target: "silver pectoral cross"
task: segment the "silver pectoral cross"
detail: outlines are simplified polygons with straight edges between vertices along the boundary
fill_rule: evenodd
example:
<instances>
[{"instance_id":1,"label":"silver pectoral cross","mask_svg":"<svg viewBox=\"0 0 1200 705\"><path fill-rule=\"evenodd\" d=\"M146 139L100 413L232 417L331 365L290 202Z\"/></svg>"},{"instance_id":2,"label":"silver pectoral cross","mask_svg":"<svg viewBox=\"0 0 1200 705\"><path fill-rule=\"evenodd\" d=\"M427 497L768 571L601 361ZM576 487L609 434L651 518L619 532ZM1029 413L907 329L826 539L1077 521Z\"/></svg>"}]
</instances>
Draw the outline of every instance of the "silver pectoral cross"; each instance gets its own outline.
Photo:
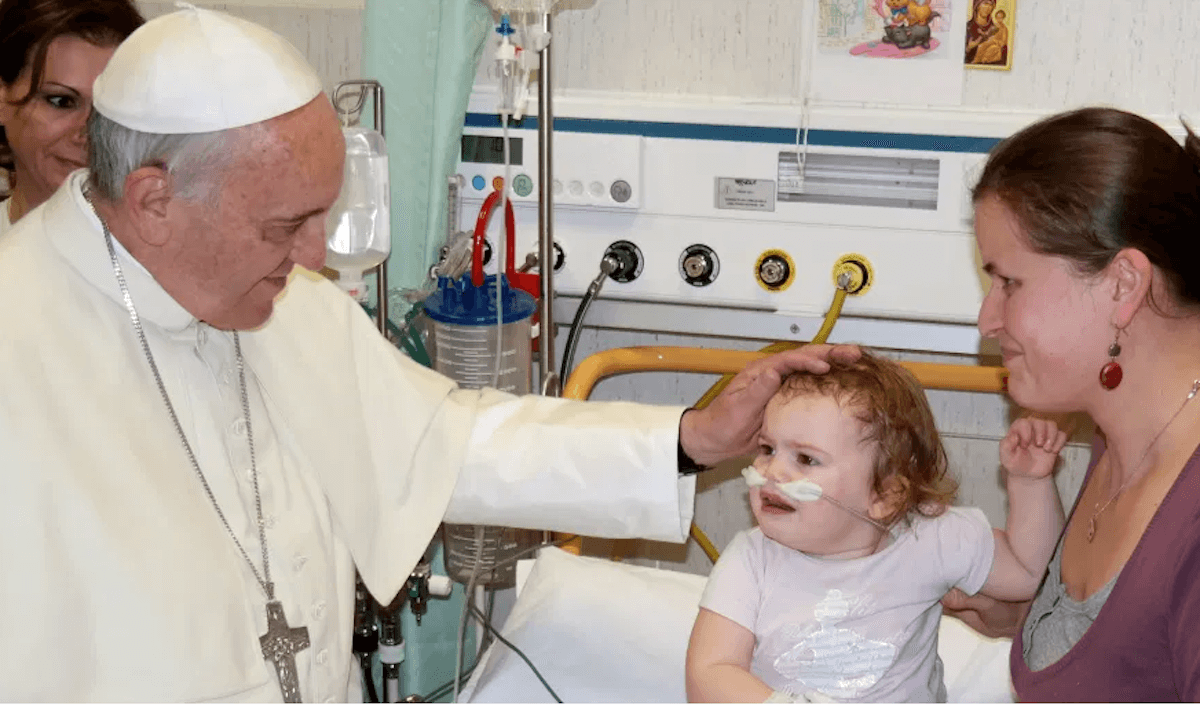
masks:
<instances>
[{"instance_id":1,"label":"silver pectoral cross","mask_svg":"<svg viewBox=\"0 0 1200 705\"><path fill-rule=\"evenodd\" d=\"M277 600L271 600L266 604L268 621L268 628L266 633L259 638L264 658L274 664L285 703L301 703L295 654L309 647L310 643L307 627L289 628L281 603Z\"/></svg>"}]
</instances>

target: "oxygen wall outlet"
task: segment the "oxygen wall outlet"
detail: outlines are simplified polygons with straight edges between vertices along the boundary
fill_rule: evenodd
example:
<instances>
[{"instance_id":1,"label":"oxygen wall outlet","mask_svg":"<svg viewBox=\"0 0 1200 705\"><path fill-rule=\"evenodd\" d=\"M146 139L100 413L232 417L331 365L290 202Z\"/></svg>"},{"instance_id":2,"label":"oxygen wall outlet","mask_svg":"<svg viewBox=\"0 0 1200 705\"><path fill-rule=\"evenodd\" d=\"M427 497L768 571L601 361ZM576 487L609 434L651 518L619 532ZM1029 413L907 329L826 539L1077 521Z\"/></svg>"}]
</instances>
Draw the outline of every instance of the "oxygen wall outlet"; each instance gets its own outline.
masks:
<instances>
[{"instance_id":1,"label":"oxygen wall outlet","mask_svg":"<svg viewBox=\"0 0 1200 705\"><path fill-rule=\"evenodd\" d=\"M715 281L719 273L719 260L714 250L704 244L694 244L685 249L680 258L679 265L680 274L684 281L693 286L700 287L707 286Z\"/></svg>"},{"instance_id":2,"label":"oxygen wall outlet","mask_svg":"<svg viewBox=\"0 0 1200 705\"><path fill-rule=\"evenodd\" d=\"M634 243L624 240L611 243L605 253L605 257L612 256L616 261L617 265L615 269L609 276L617 282L626 283L634 281L641 274L644 262L644 258L640 249Z\"/></svg>"},{"instance_id":3,"label":"oxygen wall outlet","mask_svg":"<svg viewBox=\"0 0 1200 705\"><path fill-rule=\"evenodd\" d=\"M796 271L796 266L790 255L784 251L771 249L762 253L757 260L755 267L755 278L761 286L769 291L778 292L786 290L795 281Z\"/></svg>"},{"instance_id":4,"label":"oxygen wall outlet","mask_svg":"<svg viewBox=\"0 0 1200 705\"><path fill-rule=\"evenodd\" d=\"M835 286L843 289L852 296L859 296L865 293L871 286L875 278L872 266L867 258L855 253L849 253L839 258L833 268L832 275Z\"/></svg>"}]
</instances>

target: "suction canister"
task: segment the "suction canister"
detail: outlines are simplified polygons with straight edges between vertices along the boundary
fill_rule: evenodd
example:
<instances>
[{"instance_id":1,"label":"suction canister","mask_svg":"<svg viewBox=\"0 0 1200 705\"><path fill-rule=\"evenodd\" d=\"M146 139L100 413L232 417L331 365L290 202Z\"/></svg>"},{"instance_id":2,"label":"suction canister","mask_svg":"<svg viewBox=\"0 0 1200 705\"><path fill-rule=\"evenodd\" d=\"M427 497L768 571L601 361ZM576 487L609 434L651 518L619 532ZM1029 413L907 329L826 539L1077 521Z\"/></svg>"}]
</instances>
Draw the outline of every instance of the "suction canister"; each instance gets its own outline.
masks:
<instances>
[{"instance_id":1,"label":"suction canister","mask_svg":"<svg viewBox=\"0 0 1200 705\"><path fill-rule=\"evenodd\" d=\"M530 392L532 375L531 322L537 307L535 299L528 293L509 286L507 277L502 276L499 286L500 303L497 307L496 275L488 275L477 286L470 275L454 280L440 276L437 289L425 301L424 309L430 321L430 342L433 367L465 388L491 387L517 395ZM501 527L445 524L443 530L447 574L456 581L467 584L474 573L474 584L496 588L512 587L515 583L515 561L508 560L540 543L541 532Z\"/></svg>"}]
</instances>

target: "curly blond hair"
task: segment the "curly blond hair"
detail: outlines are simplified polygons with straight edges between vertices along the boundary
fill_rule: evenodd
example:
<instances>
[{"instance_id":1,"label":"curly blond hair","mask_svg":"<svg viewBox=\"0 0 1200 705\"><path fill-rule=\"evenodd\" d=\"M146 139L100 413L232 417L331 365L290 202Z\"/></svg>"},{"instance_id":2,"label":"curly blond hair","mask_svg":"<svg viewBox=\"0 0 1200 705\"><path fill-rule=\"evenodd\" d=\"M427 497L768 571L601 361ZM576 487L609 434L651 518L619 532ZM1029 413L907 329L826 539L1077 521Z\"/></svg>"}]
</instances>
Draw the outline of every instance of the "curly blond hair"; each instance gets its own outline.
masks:
<instances>
[{"instance_id":1,"label":"curly blond hair","mask_svg":"<svg viewBox=\"0 0 1200 705\"><path fill-rule=\"evenodd\" d=\"M831 360L829 372L822 374L797 372L785 378L779 394L785 399L810 394L831 396L863 424L863 442L875 443L877 450L873 478L873 490L878 496L892 500L895 510L884 522L889 524L914 514L937 517L952 502L959 484L948 472L948 461L924 391L914 376L897 363L865 350L859 360L848 363Z\"/></svg>"}]
</instances>

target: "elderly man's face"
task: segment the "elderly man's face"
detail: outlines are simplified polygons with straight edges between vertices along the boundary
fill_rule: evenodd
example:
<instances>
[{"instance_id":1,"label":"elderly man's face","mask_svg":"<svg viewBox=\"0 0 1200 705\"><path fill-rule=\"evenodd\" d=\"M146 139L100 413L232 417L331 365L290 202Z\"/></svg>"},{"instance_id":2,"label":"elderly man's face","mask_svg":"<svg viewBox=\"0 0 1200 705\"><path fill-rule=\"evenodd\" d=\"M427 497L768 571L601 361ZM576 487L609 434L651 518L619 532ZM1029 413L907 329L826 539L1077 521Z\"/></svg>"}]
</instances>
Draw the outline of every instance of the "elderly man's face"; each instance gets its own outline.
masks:
<instances>
[{"instance_id":1,"label":"elderly man's face","mask_svg":"<svg viewBox=\"0 0 1200 705\"><path fill-rule=\"evenodd\" d=\"M325 260L325 216L337 197L343 181L344 139L332 107L324 96L319 96L312 102L297 110L270 121L240 140L229 174L206 203L174 198L171 216L184 240L162 284L177 301L199 319L224 330L244 330L260 326L270 317L275 299L284 289L289 274L295 265L319 271Z\"/></svg>"}]
</instances>

